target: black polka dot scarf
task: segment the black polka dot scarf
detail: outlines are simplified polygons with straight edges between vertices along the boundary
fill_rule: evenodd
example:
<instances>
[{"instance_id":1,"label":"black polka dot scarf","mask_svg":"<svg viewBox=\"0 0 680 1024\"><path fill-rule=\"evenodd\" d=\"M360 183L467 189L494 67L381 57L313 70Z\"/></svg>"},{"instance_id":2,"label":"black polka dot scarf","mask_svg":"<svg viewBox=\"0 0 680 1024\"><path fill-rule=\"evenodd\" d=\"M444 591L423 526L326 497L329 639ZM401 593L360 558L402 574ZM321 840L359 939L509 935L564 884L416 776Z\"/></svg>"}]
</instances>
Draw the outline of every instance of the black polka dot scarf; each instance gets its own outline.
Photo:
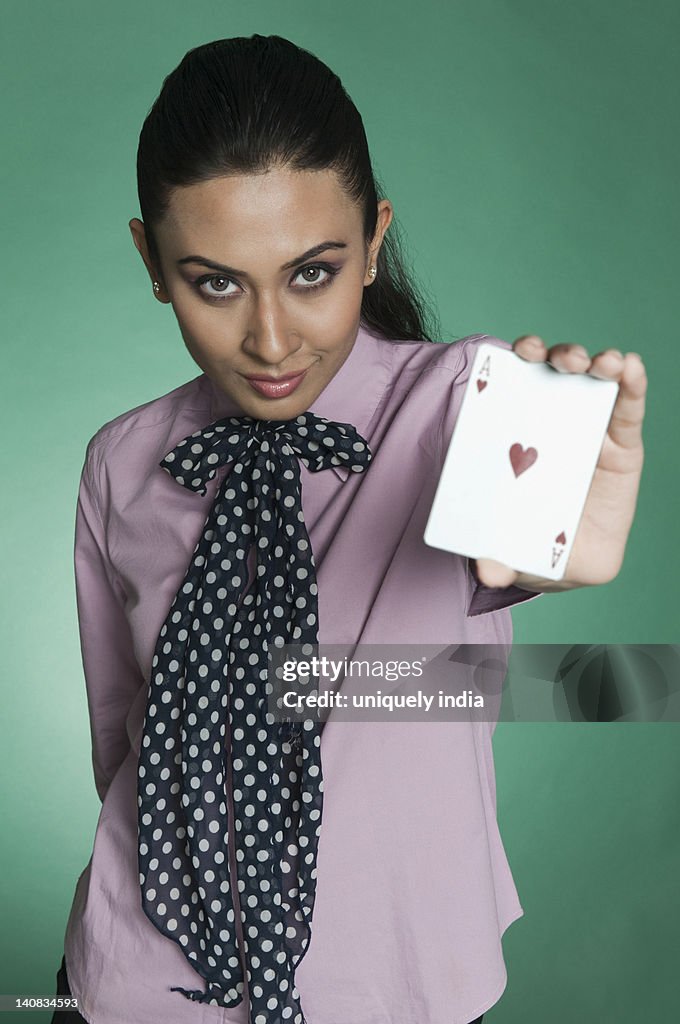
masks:
<instances>
[{"instance_id":1,"label":"black polka dot scarf","mask_svg":"<svg viewBox=\"0 0 680 1024\"><path fill-rule=\"evenodd\" d=\"M248 980L249 1024L306 1024L293 972L308 948L316 885L316 861L323 805L319 723L310 718L298 723L276 720L268 709L268 652L270 643L318 643L318 602L314 559L302 512L299 458L314 472L336 465L361 473L372 459L369 447L350 424L331 422L308 411L287 422L228 416L186 438L159 463L183 486L202 494L222 464L234 463L221 484L184 579L158 637L153 659L138 771L139 868L143 910L156 928L176 943L206 983L206 991L171 988L192 1000L231 1008L244 1000L242 954ZM244 942L241 952L230 883L229 844L235 849L238 902ZM250 582L247 560L253 546L256 567ZM234 813L229 808L230 779Z\"/></svg>"}]
</instances>

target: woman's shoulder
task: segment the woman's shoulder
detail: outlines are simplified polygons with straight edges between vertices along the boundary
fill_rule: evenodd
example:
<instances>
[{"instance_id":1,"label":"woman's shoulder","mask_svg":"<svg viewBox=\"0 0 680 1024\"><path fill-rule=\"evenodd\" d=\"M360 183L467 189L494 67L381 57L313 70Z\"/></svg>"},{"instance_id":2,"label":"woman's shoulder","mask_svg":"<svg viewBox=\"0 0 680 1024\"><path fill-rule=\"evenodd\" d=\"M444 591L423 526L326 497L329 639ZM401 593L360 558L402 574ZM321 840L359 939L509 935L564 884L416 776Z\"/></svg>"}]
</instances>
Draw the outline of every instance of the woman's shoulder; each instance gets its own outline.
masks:
<instances>
[{"instance_id":1,"label":"woman's shoulder","mask_svg":"<svg viewBox=\"0 0 680 1024\"><path fill-rule=\"evenodd\" d=\"M178 418L194 411L198 413L203 411L208 400L204 384L205 375L201 374L160 396L133 407L102 424L88 442L88 450L91 451L102 446L106 447L132 435L138 444L140 431L152 434L157 427L164 434L168 425Z\"/></svg>"},{"instance_id":2,"label":"woman's shoulder","mask_svg":"<svg viewBox=\"0 0 680 1024\"><path fill-rule=\"evenodd\" d=\"M378 341L381 364L388 368L383 379L383 397L379 403L377 416L388 424L388 430L399 435L403 426L412 439L417 431L419 450L434 453L438 461L448 445L475 359L481 345L486 344L498 348L511 349L509 343L487 332L467 335L451 342L411 341Z\"/></svg>"},{"instance_id":3,"label":"woman's shoulder","mask_svg":"<svg viewBox=\"0 0 680 1024\"><path fill-rule=\"evenodd\" d=\"M477 352L482 343L510 350L511 344L489 333L476 333L448 342L419 340L411 341L394 341L379 339L378 344L384 347L387 362L388 352L393 386L400 386L409 390L415 387L420 391L428 389L438 390L453 385L460 386L466 383Z\"/></svg>"}]
</instances>

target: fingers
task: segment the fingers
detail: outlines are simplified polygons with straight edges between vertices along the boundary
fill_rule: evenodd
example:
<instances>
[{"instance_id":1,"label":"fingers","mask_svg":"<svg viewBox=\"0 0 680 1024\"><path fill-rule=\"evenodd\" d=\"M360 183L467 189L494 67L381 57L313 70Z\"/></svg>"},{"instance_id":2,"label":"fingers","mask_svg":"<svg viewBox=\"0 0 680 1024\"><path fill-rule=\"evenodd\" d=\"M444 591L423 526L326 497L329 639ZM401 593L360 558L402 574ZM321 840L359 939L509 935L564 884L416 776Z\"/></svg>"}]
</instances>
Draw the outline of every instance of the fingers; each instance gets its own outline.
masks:
<instances>
[{"instance_id":1,"label":"fingers","mask_svg":"<svg viewBox=\"0 0 680 1024\"><path fill-rule=\"evenodd\" d=\"M615 380L619 381L623 372L624 358L621 352L615 349L607 349L593 356L589 371L590 375L599 379Z\"/></svg>"},{"instance_id":2,"label":"fingers","mask_svg":"<svg viewBox=\"0 0 680 1024\"><path fill-rule=\"evenodd\" d=\"M573 344L558 344L548 348L542 339L535 335L525 335L517 339L513 344L513 351L526 361L539 362L545 361L559 372L581 373L586 372L596 378L621 382L625 387L632 386L639 398L642 386L641 381L645 375L641 357L635 353L629 353L624 356L619 350L612 348L601 351L591 358L584 346Z\"/></svg>"},{"instance_id":3,"label":"fingers","mask_svg":"<svg viewBox=\"0 0 680 1024\"><path fill-rule=\"evenodd\" d=\"M511 585L517 579L519 574L514 570L502 563L489 559L475 559L475 568L477 576L480 582L489 587L494 587L503 588Z\"/></svg>"},{"instance_id":4,"label":"fingers","mask_svg":"<svg viewBox=\"0 0 680 1024\"><path fill-rule=\"evenodd\" d=\"M637 353L627 353L622 360L623 364L619 381L619 392L614 407L607 434L616 444L628 449L639 446L641 442L642 425L645 412L645 402L647 386L647 378L644 364Z\"/></svg>"},{"instance_id":5,"label":"fingers","mask_svg":"<svg viewBox=\"0 0 680 1024\"><path fill-rule=\"evenodd\" d=\"M526 335L516 340L512 349L525 360L535 362L547 362L559 372L581 373L588 372L591 366L591 359L584 346L572 344L558 344L548 348L540 337L533 335ZM610 372L615 372L618 367L608 356L604 363L605 377ZM602 366L598 363L598 369L601 373Z\"/></svg>"},{"instance_id":6,"label":"fingers","mask_svg":"<svg viewBox=\"0 0 680 1024\"><path fill-rule=\"evenodd\" d=\"M580 373L588 371L591 361L586 349L582 345L559 344L548 348L540 337L533 335L526 335L516 340L513 346L513 350L527 361L536 362L547 362L560 372Z\"/></svg>"},{"instance_id":7,"label":"fingers","mask_svg":"<svg viewBox=\"0 0 680 1024\"><path fill-rule=\"evenodd\" d=\"M547 353L547 349L542 339L535 335L524 335L517 339L513 344L513 351L522 358L531 362L537 362L544 361Z\"/></svg>"}]
</instances>

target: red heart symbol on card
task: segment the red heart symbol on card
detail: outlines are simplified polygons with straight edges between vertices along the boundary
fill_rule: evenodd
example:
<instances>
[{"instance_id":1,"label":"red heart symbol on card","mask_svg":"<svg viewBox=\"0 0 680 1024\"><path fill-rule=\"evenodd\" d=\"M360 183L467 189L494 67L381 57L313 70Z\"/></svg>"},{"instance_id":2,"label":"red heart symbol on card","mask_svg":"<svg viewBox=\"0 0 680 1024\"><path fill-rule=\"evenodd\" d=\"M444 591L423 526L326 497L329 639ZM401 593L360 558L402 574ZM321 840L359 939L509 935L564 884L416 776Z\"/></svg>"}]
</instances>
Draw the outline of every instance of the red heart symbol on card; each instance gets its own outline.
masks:
<instances>
[{"instance_id":1,"label":"red heart symbol on card","mask_svg":"<svg viewBox=\"0 0 680 1024\"><path fill-rule=\"evenodd\" d=\"M524 449L521 444L515 443L510 447L509 454L512 467L516 477L517 477L530 468L535 462L538 456L538 451L534 448L530 448Z\"/></svg>"},{"instance_id":2,"label":"red heart symbol on card","mask_svg":"<svg viewBox=\"0 0 680 1024\"><path fill-rule=\"evenodd\" d=\"M555 539L556 543L564 545L566 542L566 537L564 532L561 532Z\"/></svg>"},{"instance_id":3,"label":"red heart symbol on card","mask_svg":"<svg viewBox=\"0 0 680 1024\"><path fill-rule=\"evenodd\" d=\"M487 381L479 379L476 381L478 392L481 392L487 385Z\"/></svg>"}]
</instances>

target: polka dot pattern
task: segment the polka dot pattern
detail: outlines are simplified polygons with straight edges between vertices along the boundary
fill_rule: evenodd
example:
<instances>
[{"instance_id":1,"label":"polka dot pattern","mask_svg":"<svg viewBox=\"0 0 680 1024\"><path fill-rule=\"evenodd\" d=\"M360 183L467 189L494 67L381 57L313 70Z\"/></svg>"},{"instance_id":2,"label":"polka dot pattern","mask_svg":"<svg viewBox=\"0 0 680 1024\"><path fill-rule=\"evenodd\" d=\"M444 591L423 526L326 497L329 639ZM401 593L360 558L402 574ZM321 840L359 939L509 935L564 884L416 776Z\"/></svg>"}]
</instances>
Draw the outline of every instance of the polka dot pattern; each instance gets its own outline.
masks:
<instances>
[{"instance_id":1,"label":"polka dot pattern","mask_svg":"<svg viewBox=\"0 0 680 1024\"><path fill-rule=\"evenodd\" d=\"M370 464L371 450L350 424L334 423L308 412L286 422L229 416L184 439L160 463L180 484L203 495L221 465L234 463L221 484L185 576L158 637L153 658L138 770L139 875L144 913L158 930L173 940L206 983L205 991L172 987L189 999L232 1008L244 999L246 970L250 1024L305 1024L293 972L308 947L316 886L316 860L323 806L319 724L309 718L300 723L275 721L268 709L268 644L317 644L318 601L315 566L301 505L300 459L314 472L336 465L360 473ZM228 846L235 850L238 908L233 905ZM257 570L248 586L247 556L254 546ZM243 950L235 928L238 910L243 928ZM233 817L226 797L231 786Z\"/></svg>"}]
</instances>

